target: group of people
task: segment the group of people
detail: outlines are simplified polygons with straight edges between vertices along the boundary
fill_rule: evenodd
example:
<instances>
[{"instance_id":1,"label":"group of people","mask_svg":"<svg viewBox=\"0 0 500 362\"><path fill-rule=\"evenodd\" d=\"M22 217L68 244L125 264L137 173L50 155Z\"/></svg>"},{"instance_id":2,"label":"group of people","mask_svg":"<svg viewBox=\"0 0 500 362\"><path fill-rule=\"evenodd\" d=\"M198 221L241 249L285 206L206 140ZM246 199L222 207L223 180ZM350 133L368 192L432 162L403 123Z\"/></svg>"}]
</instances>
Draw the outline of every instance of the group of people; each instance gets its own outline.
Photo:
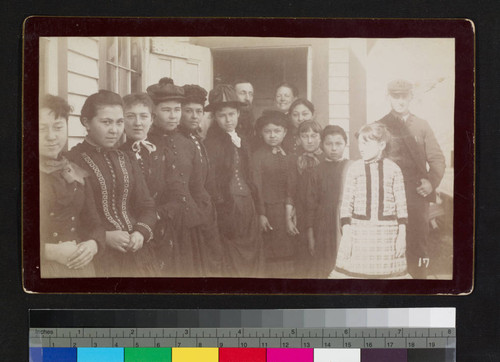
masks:
<instances>
[{"instance_id":1,"label":"group of people","mask_svg":"<svg viewBox=\"0 0 500 362\"><path fill-rule=\"evenodd\" d=\"M387 88L393 110L381 120L364 126L356 133L361 160L350 161L343 156L348 140L345 130L336 125L323 126L315 118L314 104L300 97L294 85L283 83L276 88L275 109L265 111L256 120L252 108L254 87L247 80L237 80L234 85L219 84L209 93L198 85L177 86L170 78L163 78L144 92L121 97L111 91L102 90L88 97L81 110L81 122L87 131L86 140L64 153L67 142L67 123L71 108L63 98L50 95L41 98L39 123L41 250L41 276L45 278L80 277L255 277L280 278L425 278L428 228L428 208L444 172L444 158L429 125L409 112L413 84L403 80L392 81ZM204 138L199 130L209 111L213 119Z\"/></svg>"}]
</instances>

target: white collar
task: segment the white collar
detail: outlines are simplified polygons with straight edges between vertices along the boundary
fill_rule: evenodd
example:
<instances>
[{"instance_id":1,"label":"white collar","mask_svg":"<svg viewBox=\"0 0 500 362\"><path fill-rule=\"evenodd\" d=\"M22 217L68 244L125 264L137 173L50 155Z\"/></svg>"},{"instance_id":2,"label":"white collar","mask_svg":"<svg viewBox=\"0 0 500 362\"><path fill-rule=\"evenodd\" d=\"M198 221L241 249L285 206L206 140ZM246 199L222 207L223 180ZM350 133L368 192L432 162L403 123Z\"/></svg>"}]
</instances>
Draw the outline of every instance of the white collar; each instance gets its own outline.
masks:
<instances>
[{"instance_id":1,"label":"white collar","mask_svg":"<svg viewBox=\"0 0 500 362\"><path fill-rule=\"evenodd\" d=\"M230 131L232 132L227 132L231 138L232 143L238 148L242 147L241 146L241 139L237 133L236 131Z\"/></svg>"}]
</instances>

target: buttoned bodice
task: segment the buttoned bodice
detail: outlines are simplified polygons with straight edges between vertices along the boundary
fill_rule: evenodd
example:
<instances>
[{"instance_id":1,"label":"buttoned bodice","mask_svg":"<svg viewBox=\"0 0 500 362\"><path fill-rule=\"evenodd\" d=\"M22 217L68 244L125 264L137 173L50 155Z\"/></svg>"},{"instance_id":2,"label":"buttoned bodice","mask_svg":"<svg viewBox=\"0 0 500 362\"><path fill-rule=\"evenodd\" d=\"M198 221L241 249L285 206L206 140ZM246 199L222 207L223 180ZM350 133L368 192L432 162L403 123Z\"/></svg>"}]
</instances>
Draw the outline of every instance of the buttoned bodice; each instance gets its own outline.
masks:
<instances>
[{"instance_id":1,"label":"buttoned bodice","mask_svg":"<svg viewBox=\"0 0 500 362\"><path fill-rule=\"evenodd\" d=\"M203 187L201 161L199 153L193 142L185 137L176 130L171 132L166 132L154 127L151 131L149 139L156 145L164 160L164 189L161 196L157 201L157 209L167 217L173 218L178 213L182 214L188 226L200 225L203 221L203 216L195 200L201 199L204 192Z\"/></svg>"}]
</instances>

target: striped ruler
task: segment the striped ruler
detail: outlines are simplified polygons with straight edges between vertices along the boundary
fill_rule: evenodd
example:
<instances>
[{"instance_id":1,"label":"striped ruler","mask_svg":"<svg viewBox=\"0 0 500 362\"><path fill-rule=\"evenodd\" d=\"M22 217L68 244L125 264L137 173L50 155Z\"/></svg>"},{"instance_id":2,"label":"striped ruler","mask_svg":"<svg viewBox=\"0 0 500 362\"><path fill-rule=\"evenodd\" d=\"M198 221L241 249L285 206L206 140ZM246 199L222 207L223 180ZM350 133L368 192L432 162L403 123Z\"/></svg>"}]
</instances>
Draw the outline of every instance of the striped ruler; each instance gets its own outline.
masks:
<instances>
[{"instance_id":1,"label":"striped ruler","mask_svg":"<svg viewBox=\"0 0 500 362\"><path fill-rule=\"evenodd\" d=\"M409 309L350 309L294 310L125 310L71 311L39 310L30 312L30 361L37 361L172 361L176 362L191 361L209 362L214 361L302 361L387 361L455 361L456 338L455 321L455 310L451 308L413 308ZM55 358L55 354L67 354L69 359Z\"/></svg>"}]
</instances>

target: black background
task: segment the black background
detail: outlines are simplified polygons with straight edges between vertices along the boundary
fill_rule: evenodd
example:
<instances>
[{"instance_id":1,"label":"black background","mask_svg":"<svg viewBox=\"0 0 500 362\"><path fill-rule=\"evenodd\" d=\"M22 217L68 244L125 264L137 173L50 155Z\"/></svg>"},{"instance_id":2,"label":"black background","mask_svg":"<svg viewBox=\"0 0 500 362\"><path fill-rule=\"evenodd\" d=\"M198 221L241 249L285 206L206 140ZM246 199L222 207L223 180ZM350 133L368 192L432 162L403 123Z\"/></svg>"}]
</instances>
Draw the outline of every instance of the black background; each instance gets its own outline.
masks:
<instances>
[{"instance_id":1,"label":"black background","mask_svg":"<svg viewBox=\"0 0 500 362\"><path fill-rule=\"evenodd\" d=\"M498 204L499 151L496 145L500 142L499 103L499 60L500 8L498 1L346 1L316 2L274 1L261 6L258 2L247 1L234 5L229 1L220 4L212 1L100 1L73 2L69 5L59 1L40 1L10 2L2 6L1 30L3 51L0 57L2 75L0 144L2 148L0 155L1 179L0 190L0 308L0 361L27 361L28 313L29 308L278 308L304 308L445 307L457 307L458 347L458 361L500 361L500 348L498 286L500 281L498 244L500 235L495 227L500 215ZM468 18L475 23L477 46L477 85L476 94L477 158L475 289L470 296L227 296L103 295L30 295L23 292L21 276L21 205L20 201L21 179L21 104L22 22L29 15L135 16L209 16L256 17L260 16L295 17Z\"/></svg>"}]
</instances>

